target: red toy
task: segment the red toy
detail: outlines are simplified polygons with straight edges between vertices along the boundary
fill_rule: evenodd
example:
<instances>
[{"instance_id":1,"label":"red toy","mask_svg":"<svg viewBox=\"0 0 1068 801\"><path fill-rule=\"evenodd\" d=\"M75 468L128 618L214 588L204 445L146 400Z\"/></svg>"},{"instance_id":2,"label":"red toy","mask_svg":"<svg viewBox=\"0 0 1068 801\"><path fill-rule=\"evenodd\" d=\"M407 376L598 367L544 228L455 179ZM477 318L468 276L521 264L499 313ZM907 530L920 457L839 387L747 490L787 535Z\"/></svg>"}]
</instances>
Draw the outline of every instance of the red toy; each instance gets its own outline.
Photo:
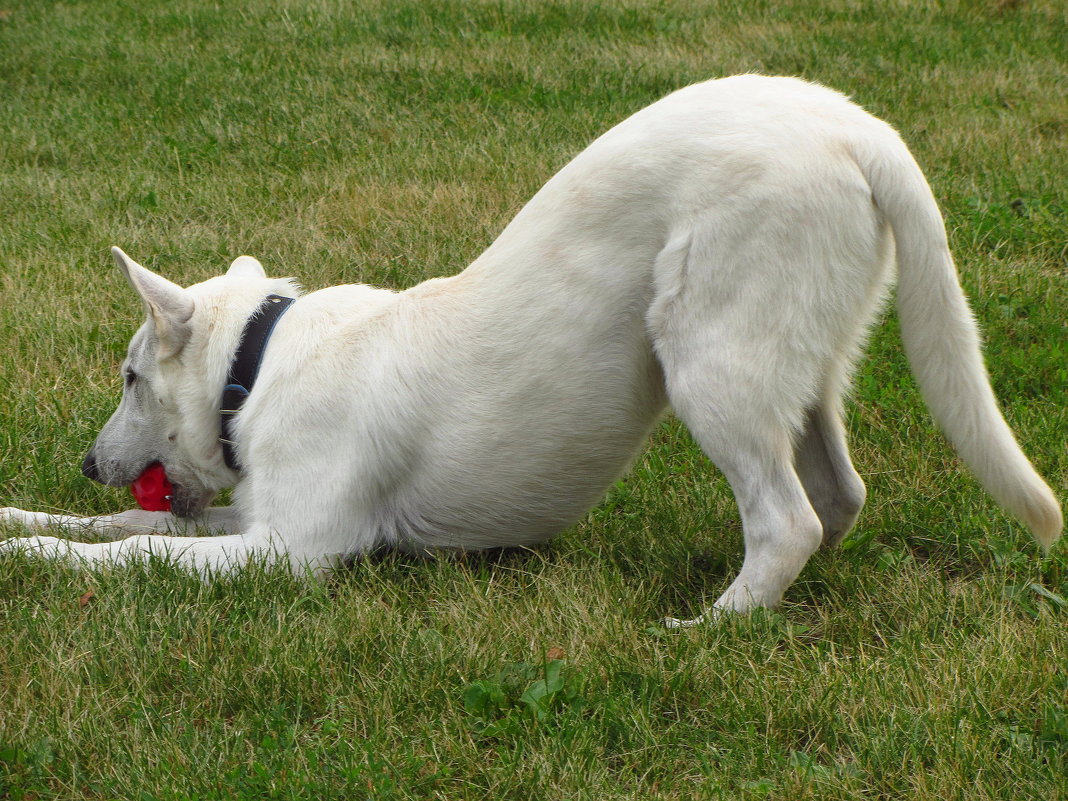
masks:
<instances>
[{"instance_id":1,"label":"red toy","mask_svg":"<svg viewBox=\"0 0 1068 801\"><path fill-rule=\"evenodd\" d=\"M131 492L141 508L150 511L170 511L173 488L166 475L163 465L158 462L154 462L130 485Z\"/></svg>"}]
</instances>

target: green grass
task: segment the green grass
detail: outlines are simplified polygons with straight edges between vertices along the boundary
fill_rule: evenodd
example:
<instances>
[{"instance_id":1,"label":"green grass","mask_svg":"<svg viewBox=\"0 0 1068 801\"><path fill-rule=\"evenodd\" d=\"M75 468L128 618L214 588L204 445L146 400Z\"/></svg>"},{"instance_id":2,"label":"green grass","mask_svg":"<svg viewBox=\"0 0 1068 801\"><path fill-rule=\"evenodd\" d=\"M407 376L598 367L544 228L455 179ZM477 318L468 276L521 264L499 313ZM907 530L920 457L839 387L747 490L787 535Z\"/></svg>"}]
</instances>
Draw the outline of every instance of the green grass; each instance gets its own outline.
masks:
<instances>
[{"instance_id":1,"label":"green grass","mask_svg":"<svg viewBox=\"0 0 1068 801\"><path fill-rule=\"evenodd\" d=\"M0 797L31 799L355 798L440 799L1049 799L1068 796L1068 549L1042 559L1022 528L996 509L933 430L905 366L892 316L876 331L849 416L857 465L869 485L869 505L844 548L816 555L778 611L677 633L657 626L662 614L693 614L720 591L741 562L740 526L729 488L674 421L665 422L634 471L580 524L539 550L424 563L385 554L321 585L258 570L206 586L163 565L93 574L11 558L0 561ZM1056 0L725 0L721 2L270 2L9 0L0 15L0 504L99 513L129 505L129 497L81 478L79 461L119 396L117 365L140 310L106 253L112 243L181 283L205 279L245 251L310 288L356 280L402 287L463 268L540 185L599 132L675 87L708 77L747 71L798 74L839 88L902 130L941 201L964 284L984 329L992 381L1025 448L1062 498L1068 481L1068 247L1068 12Z\"/></svg>"}]
</instances>

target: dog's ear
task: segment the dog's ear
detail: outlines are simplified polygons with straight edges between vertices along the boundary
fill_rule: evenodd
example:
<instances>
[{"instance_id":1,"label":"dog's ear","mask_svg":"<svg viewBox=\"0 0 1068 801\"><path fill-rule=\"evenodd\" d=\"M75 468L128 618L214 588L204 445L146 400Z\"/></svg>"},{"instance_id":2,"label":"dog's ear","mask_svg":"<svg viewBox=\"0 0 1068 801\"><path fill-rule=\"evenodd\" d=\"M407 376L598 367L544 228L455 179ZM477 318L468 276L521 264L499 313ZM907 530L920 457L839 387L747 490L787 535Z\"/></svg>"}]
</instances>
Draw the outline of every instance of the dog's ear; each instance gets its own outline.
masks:
<instances>
[{"instance_id":1,"label":"dog's ear","mask_svg":"<svg viewBox=\"0 0 1068 801\"><path fill-rule=\"evenodd\" d=\"M144 303L148 317L153 321L159 345L156 357L163 359L175 356L188 341L191 331L189 324L194 308L194 301L186 290L149 270L134 261L118 247L112 247L112 254L118 266Z\"/></svg>"},{"instance_id":2,"label":"dog's ear","mask_svg":"<svg viewBox=\"0 0 1068 801\"><path fill-rule=\"evenodd\" d=\"M252 256L242 255L235 259L230 266L226 274L228 277L247 278L265 278L267 274L259 261Z\"/></svg>"}]
</instances>

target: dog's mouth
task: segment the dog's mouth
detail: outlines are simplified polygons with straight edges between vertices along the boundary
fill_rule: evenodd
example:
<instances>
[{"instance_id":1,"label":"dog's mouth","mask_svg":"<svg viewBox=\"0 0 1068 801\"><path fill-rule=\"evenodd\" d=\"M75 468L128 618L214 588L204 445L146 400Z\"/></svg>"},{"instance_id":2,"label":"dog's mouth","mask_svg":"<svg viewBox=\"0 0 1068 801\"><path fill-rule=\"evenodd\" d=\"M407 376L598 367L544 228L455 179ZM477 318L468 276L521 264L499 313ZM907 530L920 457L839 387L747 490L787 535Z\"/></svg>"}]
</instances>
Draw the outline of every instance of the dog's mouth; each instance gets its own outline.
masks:
<instances>
[{"instance_id":1,"label":"dog's mouth","mask_svg":"<svg viewBox=\"0 0 1068 801\"><path fill-rule=\"evenodd\" d=\"M83 473L89 478L107 486L118 487L128 487L137 503L143 509L155 511L169 511L179 517L194 517L204 510L217 494L206 489L192 477L188 480L176 480L160 461L154 459L135 474L114 460L97 461L94 451L90 451L83 464Z\"/></svg>"},{"instance_id":2,"label":"dog's mouth","mask_svg":"<svg viewBox=\"0 0 1068 801\"><path fill-rule=\"evenodd\" d=\"M172 501L175 497L175 488L168 478L162 463L158 462L151 462L130 485L131 494L141 508L150 511L172 511Z\"/></svg>"},{"instance_id":3,"label":"dog's mouth","mask_svg":"<svg viewBox=\"0 0 1068 801\"><path fill-rule=\"evenodd\" d=\"M169 511L180 517L193 517L203 511L215 494L202 490L198 491L172 480L160 462L151 462L130 485L131 492L140 507L150 511Z\"/></svg>"}]
</instances>

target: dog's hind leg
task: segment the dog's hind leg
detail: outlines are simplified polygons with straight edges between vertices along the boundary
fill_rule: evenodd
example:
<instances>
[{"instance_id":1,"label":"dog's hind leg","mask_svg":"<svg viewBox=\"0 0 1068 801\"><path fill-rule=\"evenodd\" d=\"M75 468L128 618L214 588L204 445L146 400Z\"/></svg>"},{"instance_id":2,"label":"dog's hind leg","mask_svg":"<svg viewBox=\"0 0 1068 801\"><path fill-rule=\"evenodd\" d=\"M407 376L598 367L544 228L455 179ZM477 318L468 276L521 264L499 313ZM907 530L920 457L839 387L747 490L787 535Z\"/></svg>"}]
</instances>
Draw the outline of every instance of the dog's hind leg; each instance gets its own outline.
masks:
<instances>
[{"instance_id":1,"label":"dog's hind leg","mask_svg":"<svg viewBox=\"0 0 1068 801\"><path fill-rule=\"evenodd\" d=\"M823 526L794 467L794 434L803 418L804 406L803 393L789 391L798 376L784 377L745 349L740 338L720 330L718 345L711 341L704 347L703 337L692 338L681 347L670 341L661 341L658 346L671 405L707 455L725 474L734 492L741 515L746 554L739 575L715 603L711 615L724 611L744 612L756 607L774 607L822 541ZM666 621L673 626L698 624L707 616L691 621Z\"/></svg>"},{"instance_id":2,"label":"dog's hind leg","mask_svg":"<svg viewBox=\"0 0 1068 801\"><path fill-rule=\"evenodd\" d=\"M866 488L849 457L847 439L838 400L831 402L824 400L809 409L805 418L804 427L795 444L794 451L795 468L807 495L822 524L822 542L824 546L837 545L851 529L863 506L866 496Z\"/></svg>"},{"instance_id":3,"label":"dog's hind leg","mask_svg":"<svg viewBox=\"0 0 1068 801\"><path fill-rule=\"evenodd\" d=\"M737 577L715 603L709 614L774 606L824 539L823 513L832 534L852 521L838 491L854 474L848 464L839 420L818 405L827 374L842 349L842 333L855 327L848 297L842 297L832 271L825 270L819 243L807 242L812 252L806 253L792 225L785 243L766 249L767 242L704 233L705 242L677 238L659 254L656 265L657 293L646 323L662 366L670 403L707 455L725 474L734 492L742 520L746 556ZM705 614L687 624L702 622Z\"/></svg>"},{"instance_id":4,"label":"dog's hind leg","mask_svg":"<svg viewBox=\"0 0 1068 801\"><path fill-rule=\"evenodd\" d=\"M739 404L729 411L721 399L695 391L679 392L678 381L668 381L677 387L671 394L675 410L687 425L708 456L725 474L733 490L741 514L746 555L739 574L706 614L691 621L667 620L669 626L694 625L722 611L746 612L755 607L775 606L821 542L823 527L794 468L790 430L766 418L745 416Z\"/></svg>"}]
</instances>

